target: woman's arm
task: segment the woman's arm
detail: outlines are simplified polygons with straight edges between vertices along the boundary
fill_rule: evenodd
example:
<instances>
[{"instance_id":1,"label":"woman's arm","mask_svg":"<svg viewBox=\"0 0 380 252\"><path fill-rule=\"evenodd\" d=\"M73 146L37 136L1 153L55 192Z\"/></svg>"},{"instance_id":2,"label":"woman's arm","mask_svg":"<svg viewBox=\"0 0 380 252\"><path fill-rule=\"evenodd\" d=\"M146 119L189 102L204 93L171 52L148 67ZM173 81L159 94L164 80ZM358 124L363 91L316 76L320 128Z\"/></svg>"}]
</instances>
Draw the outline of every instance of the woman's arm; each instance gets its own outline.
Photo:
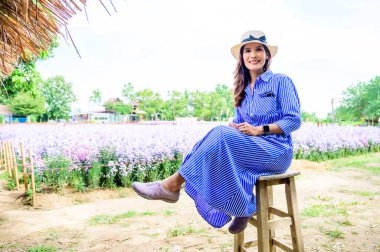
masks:
<instances>
[{"instance_id":1,"label":"woman's arm","mask_svg":"<svg viewBox=\"0 0 380 252\"><path fill-rule=\"evenodd\" d=\"M278 81L280 81L278 89L278 99L280 108L279 108L282 118L274 123L284 132L281 133L287 136L293 131L298 129L301 125L301 113L299 97L293 82L289 77L285 76ZM274 130L277 131L275 127Z\"/></svg>"},{"instance_id":2,"label":"woman's arm","mask_svg":"<svg viewBox=\"0 0 380 252\"><path fill-rule=\"evenodd\" d=\"M287 136L293 131L299 128L301 124L300 108L300 104L297 92L293 83L291 79L287 76L283 76L279 79L278 94L277 92L279 107L279 111L281 119L269 125L269 130L268 134L282 134ZM264 134L264 126L253 126L247 123L243 122L234 125L234 127L243 133L248 135L252 135L256 136Z\"/></svg>"},{"instance_id":3,"label":"woman's arm","mask_svg":"<svg viewBox=\"0 0 380 252\"><path fill-rule=\"evenodd\" d=\"M232 122L230 123L229 124L230 127L237 128L237 125L244 122L244 121L237 107L235 107L235 115Z\"/></svg>"},{"instance_id":4,"label":"woman's arm","mask_svg":"<svg viewBox=\"0 0 380 252\"><path fill-rule=\"evenodd\" d=\"M236 129L245 134L250 135L256 136L265 134L264 133L264 126L253 126L248 123L244 122L245 123L236 124L234 125ZM282 129L276 124L269 124L269 134L282 134L284 133Z\"/></svg>"}]
</instances>

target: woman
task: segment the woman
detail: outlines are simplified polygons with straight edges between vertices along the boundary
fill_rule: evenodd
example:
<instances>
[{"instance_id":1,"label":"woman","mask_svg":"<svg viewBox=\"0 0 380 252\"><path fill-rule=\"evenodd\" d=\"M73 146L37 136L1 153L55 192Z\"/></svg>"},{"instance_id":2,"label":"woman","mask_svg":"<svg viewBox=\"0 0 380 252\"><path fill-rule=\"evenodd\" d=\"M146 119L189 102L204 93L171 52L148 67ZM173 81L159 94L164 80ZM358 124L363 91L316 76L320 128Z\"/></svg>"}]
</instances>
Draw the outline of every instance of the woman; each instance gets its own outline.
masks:
<instances>
[{"instance_id":1,"label":"woman","mask_svg":"<svg viewBox=\"0 0 380 252\"><path fill-rule=\"evenodd\" d=\"M276 174L285 172L291 164L292 156L292 145L291 132L300 127L300 107L298 95L292 80L285 75L272 73L269 69L272 57L277 54L277 46L272 46L268 44L264 33L260 31L249 31L242 35L241 43L231 48L232 55L237 59L234 84L235 118L229 126L218 126L211 130L203 139L196 143L191 152L187 155L180 168L176 173L161 182L143 183L136 182L132 184L133 189L141 196L150 199L158 199L170 202L177 202L181 185L185 182L185 190L195 202L197 210L208 223L215 227L221 227L231 220L231 216L235 217L228 230L235 234L244 230L249 219L256 211L256 203L253 188L259 176Z\"/></svg>"}]
</instances>

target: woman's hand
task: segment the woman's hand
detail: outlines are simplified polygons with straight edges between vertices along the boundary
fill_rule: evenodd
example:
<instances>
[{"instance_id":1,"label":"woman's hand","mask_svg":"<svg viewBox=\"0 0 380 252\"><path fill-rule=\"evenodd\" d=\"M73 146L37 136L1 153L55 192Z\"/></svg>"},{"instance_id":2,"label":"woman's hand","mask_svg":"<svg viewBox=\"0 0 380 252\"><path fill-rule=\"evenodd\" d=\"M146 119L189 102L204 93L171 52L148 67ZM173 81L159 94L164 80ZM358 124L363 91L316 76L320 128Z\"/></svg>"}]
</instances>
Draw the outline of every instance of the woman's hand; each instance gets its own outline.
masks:
<instances>
[{"instance_id":1,"label":"woman's hand","mask_svg":"<svg viewBox=\"0 0 380 252\"><path fill-rule=\"evenodd\" d=\"M237 124L236 124L232 122L231 123L230 121L229 126L234 128L237 129Z\"/></svg>"},{"instance_id":2,"label":"woman's hand","mask_svg":"<svg viewBox=\"0 0 380 252\"><path fill-rule=\"evenodd\" d=\"M247 135L258 136L258 135L262 135L264 133L263 131L263 127L261 126L253 126L248 123L244 122L245 123L235 124L236 128L237 129L241 132Z\"/></svg>"}]
</instances>

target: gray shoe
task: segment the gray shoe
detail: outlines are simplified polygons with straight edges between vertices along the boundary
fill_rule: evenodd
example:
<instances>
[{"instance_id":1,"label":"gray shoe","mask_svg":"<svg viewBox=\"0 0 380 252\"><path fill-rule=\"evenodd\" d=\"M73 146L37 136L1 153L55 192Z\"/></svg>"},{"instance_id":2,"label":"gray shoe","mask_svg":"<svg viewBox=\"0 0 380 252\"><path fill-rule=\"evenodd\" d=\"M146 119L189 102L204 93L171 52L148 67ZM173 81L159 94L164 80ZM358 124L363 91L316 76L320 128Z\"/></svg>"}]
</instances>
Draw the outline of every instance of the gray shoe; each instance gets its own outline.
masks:
<instances>
[{"instance_id":1,"label":"gray shoe","mask_svg":"<svg viewBox=\"0 0 380 252\"><path fill-rule=\"evenodd\" d=\"M229 232L232 234L237 234L243 231L247 226L247 224L249 220L251 217L235 217L231 224L230 224L229 228Z\"/></svg>"},{"instance_id":2,"label":"gray shoe","mask_svg":"<svg viewBox=\"0 0 380 252\"><path fill-rule=\"evenodd\" d=\"M165 189L161 184L161 182L153 182L147 183L133 182L132 185L133 190L140 196L150 200L162 200L169 203L174 203L178 201L180 193L180 190L179 190L175 192L171 192Z\"/></svg>"}]
</instances>

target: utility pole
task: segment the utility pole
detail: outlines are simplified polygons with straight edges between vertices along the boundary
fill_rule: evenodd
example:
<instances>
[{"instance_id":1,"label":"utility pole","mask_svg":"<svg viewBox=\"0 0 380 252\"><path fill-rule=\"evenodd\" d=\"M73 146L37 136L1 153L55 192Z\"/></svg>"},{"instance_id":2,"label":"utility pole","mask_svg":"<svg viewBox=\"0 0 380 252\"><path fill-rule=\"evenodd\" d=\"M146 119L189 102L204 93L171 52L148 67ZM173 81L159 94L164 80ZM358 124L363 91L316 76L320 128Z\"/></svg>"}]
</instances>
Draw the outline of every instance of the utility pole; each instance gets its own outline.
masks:
<instances>
[{"instance_id":1,"label":"utility pole","mask_svg":"<svg viewBox=\"0 0 380 252\"><path fill-rule=\"evenodd\" d=\"M334 100L332 97L331 102L331 104L332 108L331 106L332 110L332 123L335 124L335 120L334 109Z\"/></svg>"}]
</instances>

